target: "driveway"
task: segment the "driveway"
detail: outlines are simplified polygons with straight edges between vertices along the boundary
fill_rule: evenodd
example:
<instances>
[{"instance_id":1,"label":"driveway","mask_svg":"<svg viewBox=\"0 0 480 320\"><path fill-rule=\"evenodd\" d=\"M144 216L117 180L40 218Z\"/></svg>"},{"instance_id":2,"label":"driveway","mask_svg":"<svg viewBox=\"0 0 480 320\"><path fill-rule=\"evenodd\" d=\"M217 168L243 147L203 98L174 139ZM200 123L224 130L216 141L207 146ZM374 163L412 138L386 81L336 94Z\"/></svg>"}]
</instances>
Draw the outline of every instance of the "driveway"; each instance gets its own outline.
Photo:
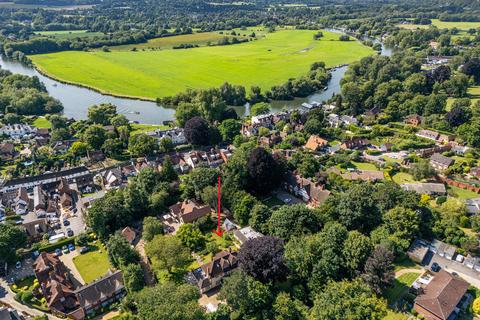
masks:
<instances>
[{"instance_id":1,"label":"driveway","mask_svg":"<svg viewBox=\"0 0 480 320\"><path fill-rule=\"evenodd\" d=\"M480 273L476 271L465 266L461 263L447 259L431 252L430 252L426 259L427 263L426 265L429 269L432 264L436 262L439 266L450 273L455 272L461 277L463 278L472 285L480 289Z\"/></svg>"},{"instance_id":2,"label":"driveway","mask_svg":"<svg viewBox=\"0 0 480 320\"><path fill-rule=\"evenodd\" d=\"M14 265L11 266L9 270L7 280L9 283L13 283L14 281L23 279L34 275L32 264L34 262L32 258L28 258L21 261L22 265L20 269L16 269Z\"/></svg>"},{"instance_id":3,"label":"driveway","mask_svg":"<svg viewBox=\"0 0 480 320\"><path fill-rule=\"evenodd\" d=\"M78 287L85 284L85 282L80 274L77 269L73 261L73 258L79 255L79 252L76 250L73 251L67 254L63 254L59 257L60 259L64 264L70 274L72 282L74 283L75 287Z\"/></svg>"},{"instance_id":4,"label":"driveway","mask_svg":"<svg viewBox=\"0 0 480 320\"><path fill-rule=\"evenodd\" d=\"M206 308L208 313L213 312L217 310L219 305L221 302L218 298L218 294L220 290L218 287L217 289L213 289L201 295L200 299L198 301L199 305Z\"/></svg>"},{"instance_id":5,"label":"driveway","mask_svg":"<svg viewBox=\"0 0 480 320\"><path fill-rule=\"evenodd\" d=\"M275 196L281 201L285 204L291 204L291 205L295 204L304 203L302 200L296 197L285 191L281 190L277 190Z\"/></svg>"},{"instance_id":6,"label":"driveway","mask_svg":"<svg viewBox=\"0 0 480 320\"><path fill-rule=\"evenodd\" d=\"M74 236L85 232L86 228L86 223L85 223L82 211L78 209L74 212L70 210L62 208L61 210L61 214L60 221L62 227L61 228L62 232L67 233L66 229L69 228L74 232ZM70 224L67 226L63 226L63 221L64 219L68 220ZM78 207L80 206L79 204Z\"/></svg>"}]
</instances>

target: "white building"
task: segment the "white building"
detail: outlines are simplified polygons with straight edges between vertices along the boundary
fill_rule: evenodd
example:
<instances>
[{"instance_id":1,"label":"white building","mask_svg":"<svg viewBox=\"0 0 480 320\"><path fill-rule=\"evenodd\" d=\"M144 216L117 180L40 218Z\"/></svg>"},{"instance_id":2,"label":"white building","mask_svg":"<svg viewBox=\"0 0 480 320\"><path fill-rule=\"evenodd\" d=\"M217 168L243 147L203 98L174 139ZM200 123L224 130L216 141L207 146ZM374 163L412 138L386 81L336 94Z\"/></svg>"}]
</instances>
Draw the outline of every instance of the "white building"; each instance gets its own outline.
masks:
<instances>
[{"instance_id":1,"label":"white building","mask_svg":"<svg viewBox=\"0 0 480 320\"><path fill-rule=\"evenodd\" d=\"M155 136L159 139L167 138L171 140L174 145L178 145L185 144L187 141L184 134L184 130L181 128L172 128L174 129L162 130L155 130Z\"/></svg>"},{"instance_id":2,"label":"white building","mask_svg":"<svg viewBox=\"0 0 480 320\"><path fill-rule=\"evenodd\" d=\"M6 135L12 138L18 139L21 138L34 135L35 134L37 130L35 127L23 124L14 124L12 125L7 125L0 128L0 135Z\"/></svg>"},{"instance_id":3,"label":"white building","mask_svg":"<svg viewBox=\"0 0 480 320\"><path fill-rule=\"evenodd\" d=\"M467 212L471 214L479 214L480 212L480 198L475 198L473 199L467 199L465 200L466 208Z\"/></svg>"}]
</instances>

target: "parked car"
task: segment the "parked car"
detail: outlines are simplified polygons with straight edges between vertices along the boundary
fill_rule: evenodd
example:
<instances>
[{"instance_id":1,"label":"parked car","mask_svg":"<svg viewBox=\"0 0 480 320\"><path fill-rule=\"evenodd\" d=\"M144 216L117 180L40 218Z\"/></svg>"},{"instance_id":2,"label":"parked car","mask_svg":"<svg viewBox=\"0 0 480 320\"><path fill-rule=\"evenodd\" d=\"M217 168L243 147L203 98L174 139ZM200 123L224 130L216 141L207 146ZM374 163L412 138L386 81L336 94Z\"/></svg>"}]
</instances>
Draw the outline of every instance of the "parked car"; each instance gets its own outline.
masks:
<instances>
[{"instance_id":1,"label":"parked car","mask_svg":"<svg viewBox=\"0 0 480 320\"><path fill-rule=\"evenodd\" d=\"M70 251L74 251L75 249L75 248L74 244L70 243L68 246L68 248Z\"/></svg>"},{"instance_id":2,"label":"parked car","mask_svg":"<svg viewBox=\"0 0 480 320\"><path fill-rule=\"evenodd\" d=\"M22 266L21 261L17 261L15 267L17 268L15 269L20 269Z\"/></svg>"},{"instance_id":3,"label":"parked car","mask_svg":"<svg viewBox=\"0 0 480 320\"><path fill-rule=\"evenodd\" d=\"M62 251L64 254L68 254L69 252L69 250L67 246L65 244L62 248Z\"/></svg>"},{"instance_id":4,"label":"parked car","mask_svg":"<svg viewBox=\"0 0 480 320\"><path fill-rule=\"evenodd\" d=\"M79 251L81 255L82 254L83 254L89 251L89 248L87 247L82 247L82 249L81 247Z\"/></svg>"},{"instance_id":5,"label":"parked car","mask_svg":"<svg viewBox=\"0 0 480 320\"><path fill-rule=\"evenodd\" d=\"M60 248L56 248L58 249L55 249L55 252L56 256L61 256L62 254L62 252Z\"/></svg>"},{"instance_id":6,"label":"parked car","mask_svg":"<svg viewBox=\"0 0 480 320\"><path fill-rule=\"evenodd\" d=\"M434 262L431 266L431 271L436 272L440 271L441 268L438 263Z\"/></svg>"},{"instance_id":7,"label":"parked car","mask_svg":"<svg viewBox=\"0 0 480 320\"><path fill-rule=\"evenodd\" d=\"M53 225L53 228L57 230L60 229L61 229L61 224L59 223L57 223Z\"/></svg>"},{"instance_id":8,"label":"parked car","mask_svg":"<svg viewBox=\"0 0 480 320\"><path fill-rule=\"evenodd\" d=\"M69 226L70 225L70 221L66 219L63 220L63 225L65 226Z\"/></svg>"},{"instance_id":9,"label":"parked car","mask_svg":"<svg viewBox=\"0 0 480 320\"><path fill-rule=\"evenodd\" d=\"M73 237L74 235L74 233L72 229L71 228L67 228L66 230L67 232L67 236L69 237Z\"/></svg>"}]
</instances>

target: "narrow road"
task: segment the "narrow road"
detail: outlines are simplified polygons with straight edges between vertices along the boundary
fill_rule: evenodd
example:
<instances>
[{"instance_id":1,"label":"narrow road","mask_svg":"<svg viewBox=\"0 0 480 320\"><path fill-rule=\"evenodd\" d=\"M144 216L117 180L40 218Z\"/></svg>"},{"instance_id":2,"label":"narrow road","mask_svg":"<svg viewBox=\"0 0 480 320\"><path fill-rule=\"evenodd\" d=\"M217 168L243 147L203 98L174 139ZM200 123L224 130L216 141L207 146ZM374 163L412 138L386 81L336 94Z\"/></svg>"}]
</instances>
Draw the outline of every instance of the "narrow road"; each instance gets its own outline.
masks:
<instances>
[{"instance_id":1,"label":"narrow road","mask_svg":"<svg viewBox=\"0 0 480 320\"><path fill-rule=\"evenodd\" d=\"M57 317L29 307L22 304L18 302L14 299L15 293L11 291L9 287L7 282L2 278L0 281L0 302L7 305L12 308L16 309L20 313L33 317L47 315L49 320L63 320Z\"/></svg>"},{"instance_id":2,"label":"narrow road","mask_svg":"<svg viewBox=\"0 0 480 320\"><path fill-rule=\"evenodd\" d=\"M144 272L144 276L145 282L147 285L151 286L155 285L156 281L148 261L148 258L145 251L145 243L143 239L141 239L135 247L135 248L140 255L141 259L140 264Z\"/></svg>"}]
</instances>

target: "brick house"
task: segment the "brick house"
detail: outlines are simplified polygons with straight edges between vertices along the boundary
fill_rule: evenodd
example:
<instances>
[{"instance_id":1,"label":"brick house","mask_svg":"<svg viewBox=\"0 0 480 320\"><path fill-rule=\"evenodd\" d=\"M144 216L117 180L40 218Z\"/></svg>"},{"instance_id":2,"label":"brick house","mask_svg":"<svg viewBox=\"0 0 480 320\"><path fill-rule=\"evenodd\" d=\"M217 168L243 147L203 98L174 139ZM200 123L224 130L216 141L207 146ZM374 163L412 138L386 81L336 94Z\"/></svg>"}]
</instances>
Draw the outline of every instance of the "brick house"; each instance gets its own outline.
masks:
<instances>
[{"instance_id":1,"label":"brick house","mask_svg":"<svg viewBox=\"0 0 480 320\"><path fill-rule=\"evenodd\" d=\"M202 294L221 285L223 278L227 276L233 272L238 266L237 252L229 250L230 251L223 251L217 254L212 260L212 261L201 266L192 272L196 283L199 289Z\"/></svg>"},{"instance_id":2,"label":"brick house","mask_svg":"<svg viewBox=\"0 0 480 320\"><path fill-rule=\"evenodd\" d=\"M421 117L418 115L416 114L408 116L404 121L406 125L407 124L408 124L416 127L421 124Z\"/></svg>"},{"instance_id":3,"label":"brick house","mask_svg":"<svg viewBox=\"0 0 480 320\"><path fill-rule=\"evenodd\" d=\"M314 151L317 151L327 146L328 142L328 141L316 135L311 135L308 140L304 147L307 149Z\"/></svg>"},{"instance_id":4,"label":"brick house","mask_svg":"<svg viewBox=\"0 0 480 320\"><path fill-rule=\"evenodd\" d=\"M326 200L330 194L330 191L326 190L322 184L315 183L308 179L304 178L299 175L296 175L292 173L288 173L285 177L282 185L284 189L288 192L301 199L309 204L314 207L318 206Z\"/></svg>"},{"instance_id":5,"label":"brick house","mask_svg":"<svg viewBox=\"0 0 480 320\"><path fill-rule=\"evenodd\" d=\"M438 320L445 320L454 319L460 310L459 306L463 297L466 293L469 286L468 282L441 269L434 277L420 292L415 300L414 307L416 311L427 319Z\"/></svg>"},{"instance_id":6,"label":"brick house","mask_svg":"<svg viewBox=\"0 0 480 320\"><path fill-rule=\"evenodd\" d=\"M357 137L355 138L353 138L345 140L343 142L341 145L341 149L355 149L359 148L364 147L370 144L370 142L367 138L363 138Z\"/></svg>"},{"instance_id":7,"label":"brick house","mask_svg":"<svg viewBox=\"0 0 480 320\"><path fill-rule=\"evenodd\" d=\"M200 218L212 214L212 209L209 205L205 205L201 204L194 200L186 200L173 205L169 207L171 217L181 223L187 223L192 222Z\"/></svg>"}]
</instances>

